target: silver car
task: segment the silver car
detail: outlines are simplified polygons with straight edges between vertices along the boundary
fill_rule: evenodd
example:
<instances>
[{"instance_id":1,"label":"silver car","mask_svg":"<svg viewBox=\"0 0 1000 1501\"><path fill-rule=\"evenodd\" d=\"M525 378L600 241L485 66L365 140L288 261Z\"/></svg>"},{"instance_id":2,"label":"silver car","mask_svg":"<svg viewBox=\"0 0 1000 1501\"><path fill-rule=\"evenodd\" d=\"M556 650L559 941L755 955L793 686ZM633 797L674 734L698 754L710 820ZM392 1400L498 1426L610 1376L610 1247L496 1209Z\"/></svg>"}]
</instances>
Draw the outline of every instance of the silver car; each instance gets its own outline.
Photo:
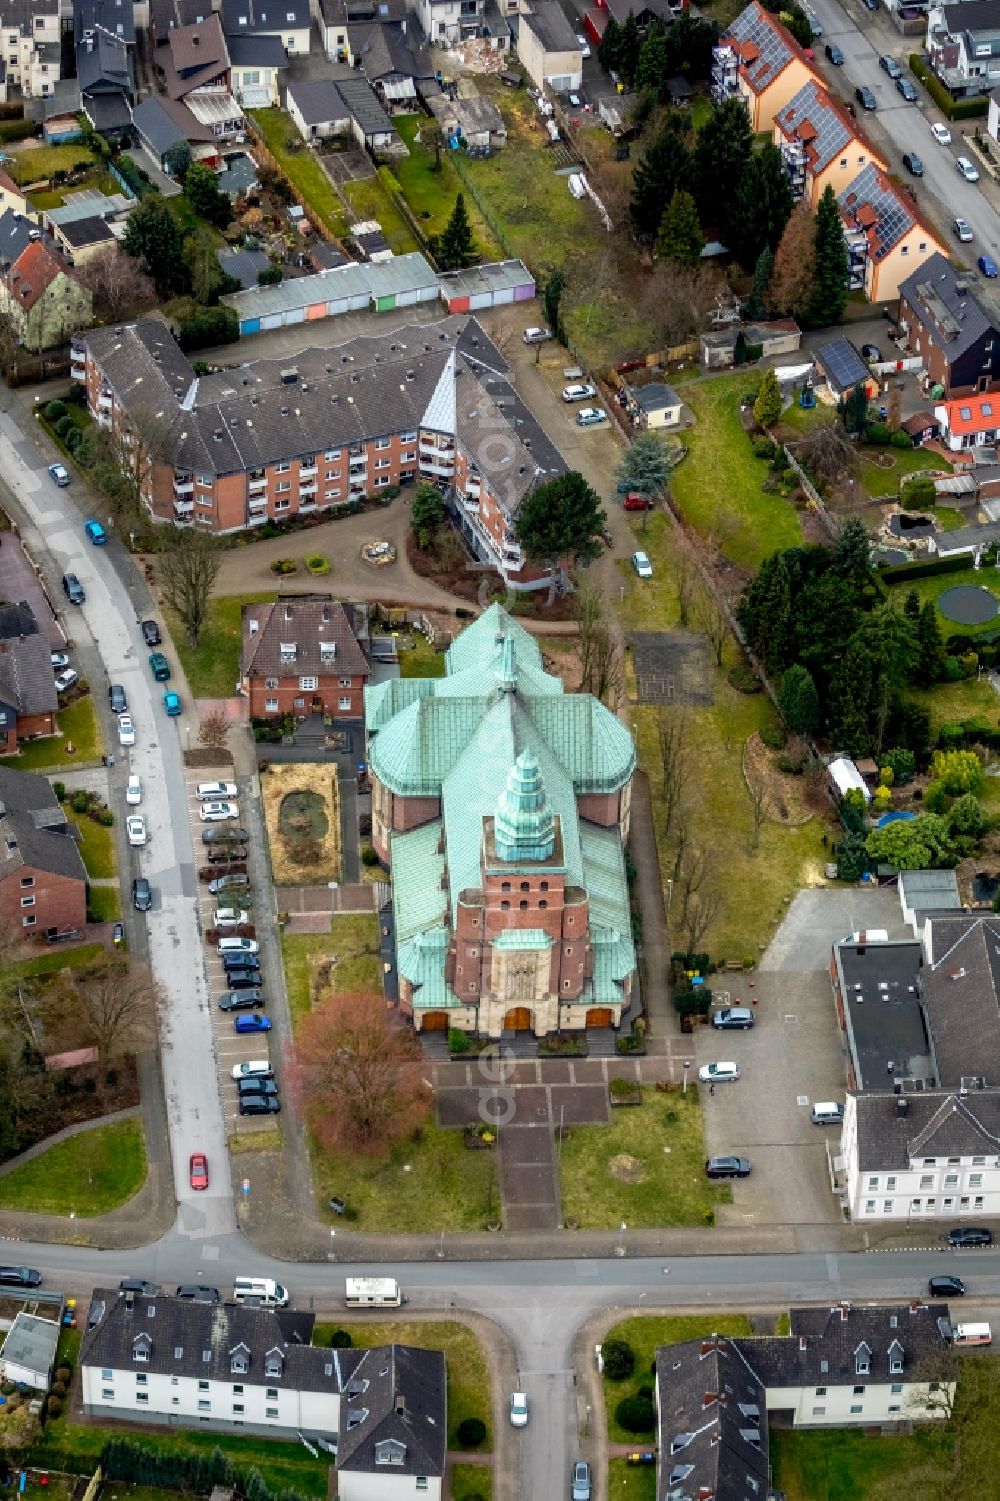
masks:
<instances>
[{"instance_id":1,"label":"silver car","mask_svg":"<svg viewBox=\"0 0 1000 1501\"><path fill-rule=\"evenodd\" d=\"M589 1464L585 1461L579 1460L574 1464L571 1488L571 1501L591 1501L591 1472Z\"/></svg>"}]
</instances>

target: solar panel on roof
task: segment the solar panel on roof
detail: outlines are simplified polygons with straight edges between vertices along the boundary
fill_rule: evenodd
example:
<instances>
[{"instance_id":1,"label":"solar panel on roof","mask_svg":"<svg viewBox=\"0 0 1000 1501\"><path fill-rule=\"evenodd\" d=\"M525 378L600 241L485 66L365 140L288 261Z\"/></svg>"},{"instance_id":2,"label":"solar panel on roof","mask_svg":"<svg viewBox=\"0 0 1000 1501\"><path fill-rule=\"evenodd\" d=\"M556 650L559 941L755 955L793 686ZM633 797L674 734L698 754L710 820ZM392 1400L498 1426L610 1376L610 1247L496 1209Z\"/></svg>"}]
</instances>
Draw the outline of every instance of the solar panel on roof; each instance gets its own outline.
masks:
<instances>
[{"instance_id":1,"label":"solar panel on roof","mask_svg":"<svg viewBox=\"0 0 1000 1501\"><path fill-rule=\"evenodd\" d=\"M760 88L771 82L793 55L784 40L776 30L770 18L756 6L751 6L738 16L730 28L730 35L742 41L750 41L758 51L758 58L746 65L756 87Z\"/></svg>"},{"instance_id":2,"label":"solar panel on roof","mask_svg":"<svg viewBox=\"0 0 1000 1501\"><path fill-rule=\"evenodd\" d=\"M811 143L814 169L821 170L848 145L853 136L830 104L825 93L814 80L808 80L777 117L782 128L798 134L806 122L812 128L813 136Z\"/></svg>"},{"instance_id":3,"label":"solar panel on roof","mask_svg":"<svg viewBox=\"0 0 1000 1501\"><path fill-rule=\"evenodd\" d=\"M839 339L822 346L819 352L820 360L828 373L841 388L845 389L867 378L869 372L866 365L852 345L845 339Z\"/></svg>"},{"instance_id":4,"label":"solar panel on roof","mask_svg":"<svg viewBox=\"0 0 1000 1501\"><path fill-rule=\"evenodd\" d=\"M870 164L862 170L840 197L840 205L857 217L858 205L870 206L875 218L874 231L876 243L873 249L873 257L879 261L898 243L914 224L913 215L888 181L882 177L875 166Z\"/></svg>"}]
</instances>

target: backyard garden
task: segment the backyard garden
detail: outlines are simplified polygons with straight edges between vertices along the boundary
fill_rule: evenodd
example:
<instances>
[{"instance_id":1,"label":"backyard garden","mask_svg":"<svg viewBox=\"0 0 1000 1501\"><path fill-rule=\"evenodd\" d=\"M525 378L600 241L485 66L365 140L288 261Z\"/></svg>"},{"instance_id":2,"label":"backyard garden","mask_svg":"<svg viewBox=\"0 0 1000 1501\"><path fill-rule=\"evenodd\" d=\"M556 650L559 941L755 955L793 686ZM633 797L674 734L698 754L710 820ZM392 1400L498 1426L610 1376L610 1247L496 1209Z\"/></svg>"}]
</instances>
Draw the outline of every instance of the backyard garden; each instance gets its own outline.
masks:
<instances>
[{"instance_id":1,"label":"backyard garden","mask_svg":"<svg viewBox=\"0 0 1000 1501\"><path fill-rule=\"evenodd\" d=\"M329 765L324 776L317 776L316 768L296 763L289 764L275 763L261 768L261 786L273 877L276 885L319 884L338 880L341 873L341 838L339 793L335 767Z\"/></svg>"}]
</instances>

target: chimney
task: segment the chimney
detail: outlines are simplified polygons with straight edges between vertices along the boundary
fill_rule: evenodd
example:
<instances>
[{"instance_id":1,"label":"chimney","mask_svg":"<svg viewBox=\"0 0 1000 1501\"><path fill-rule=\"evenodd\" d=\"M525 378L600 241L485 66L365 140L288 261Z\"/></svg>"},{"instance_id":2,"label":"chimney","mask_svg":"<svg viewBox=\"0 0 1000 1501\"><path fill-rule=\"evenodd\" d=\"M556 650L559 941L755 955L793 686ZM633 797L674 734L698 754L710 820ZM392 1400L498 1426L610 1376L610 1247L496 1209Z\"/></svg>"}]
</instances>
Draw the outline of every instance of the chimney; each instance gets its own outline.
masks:
<instances>
[{"instance_id":1,"label":"chimney","mask_svg":"<svg viewBox=\"0 0 1000 1501\"><path fill-rule=\"evenodd\" d=\"M807 1349L807 1340L805 1335L800 1335L799 1340L799 1349L800 1353L805 1353Z\"/></svg>"},{"instance_id":2,"label":"chimney","mask_svg":"<svg viewBox=\"0 0 1000 1501\"><path fill-rule=\"evenodd\" d=\"M397 1393L395 1396L395 1412L398 1417L404 1418L407 1412L407 1408L405 1395Z\"/></svg>"},{"instance_id":3,"label":"chimney","mask_svg":"<svg viewBox=\"0 0 1000 1501\"><path fill-rule=\"evenodd\" d=\"M906 1117L908 1113L908 1100L901 1093L896 1099L896 1114L898 1120Z\"/></svg>"},{"instance_id":4,"label":"chimney","mask_svg":"<svg viewBox=\"0 0 1000 1501\"><path fill-rule=\"evenodd\" d=\"M839 1305L840 1316L842 1322L847 1322L851 1306L849 1302L843 1300Z\"/></svg>"}]
</instances>

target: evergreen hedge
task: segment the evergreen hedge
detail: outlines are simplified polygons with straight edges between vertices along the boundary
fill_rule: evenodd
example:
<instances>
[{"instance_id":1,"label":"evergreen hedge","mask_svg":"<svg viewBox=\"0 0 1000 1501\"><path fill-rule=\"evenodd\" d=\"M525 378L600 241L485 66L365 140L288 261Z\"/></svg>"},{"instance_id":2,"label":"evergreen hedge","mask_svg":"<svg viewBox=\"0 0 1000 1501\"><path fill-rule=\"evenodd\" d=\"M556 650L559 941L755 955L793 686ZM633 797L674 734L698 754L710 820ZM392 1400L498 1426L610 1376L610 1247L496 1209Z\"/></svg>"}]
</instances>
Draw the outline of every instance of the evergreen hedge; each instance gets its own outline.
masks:
<instances>
[{"instance_id":1,"label":"evergreen hedge","mask_svg":"<svg viewBox=\"0 0 1000 1501\"><path fill-rule=\"evenodd\" d=\"M911 54L909 60L911 71L923 84L932 98L949 120L959 120L987 116L989 104L988 97L984 95L962 99L955 99L933 72L924 58L919 54Z\"/></svg>"}]
</instances>

